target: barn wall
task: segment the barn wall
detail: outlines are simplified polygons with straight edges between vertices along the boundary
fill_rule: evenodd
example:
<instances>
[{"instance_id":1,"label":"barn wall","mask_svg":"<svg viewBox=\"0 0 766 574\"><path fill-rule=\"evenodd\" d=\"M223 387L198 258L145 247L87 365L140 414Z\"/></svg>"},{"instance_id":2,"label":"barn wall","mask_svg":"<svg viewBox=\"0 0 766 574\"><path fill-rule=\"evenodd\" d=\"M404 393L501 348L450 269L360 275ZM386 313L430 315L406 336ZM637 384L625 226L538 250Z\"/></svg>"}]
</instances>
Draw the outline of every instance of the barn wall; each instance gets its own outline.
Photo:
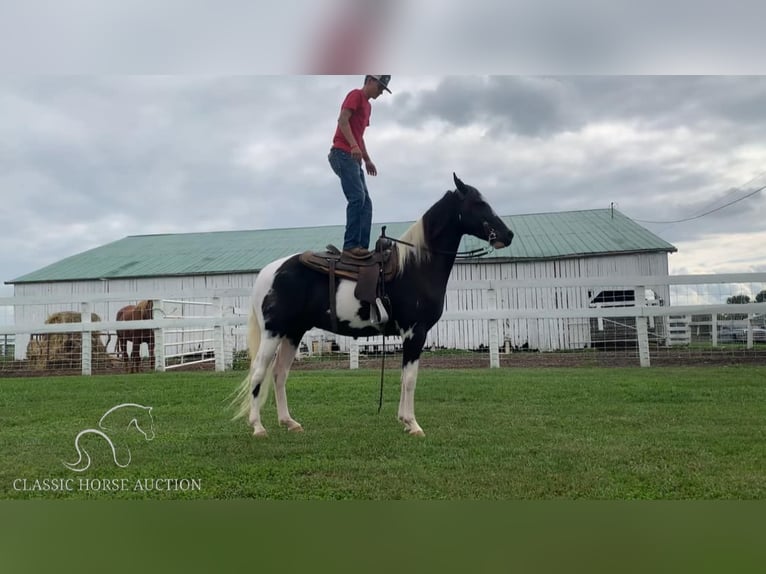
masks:
<instances>
[{"instance_id":1,"label":"barn wall","mask_svg":"<svg viewBox=\"0 0 766 574\"><path fill-rule=\"evenodd\" d=\"M454 281L610 277L645 275L668 275L667 253L651 253L512 263L458 263L453 269L450 279ZM508 320L499 322L501 344L506 341L513 347L527 346L533 349L550 350L583 348L590 345L590 325L587 319L570 318L566 319ZM537 309L544 310L588 308L590 296L588 287L556 288L502 288L497 292L498 309ZM488 320L439 322L430 332L426 344L435 347L475 349L489 344ZM465 310L486 307L486 294L478 290L448 291L444 310ZM669 305L669 288L665 286L654 290Z\"/></svg>"},{"instance_id":2,"label":"barn wall","mask_svg":"<svg viewBox=\"0 0 766 574\"><path fill-rule=\"evenodd\" d=\"M455 264L450 281L606 277L668 274L667 253L651 253L512 263L473 262ZM75 302L78 295L156 291L177 293L176 299L186 299L183 292L194 289L252 288L256 273L224 275L123 279L15 285L14 291L17 296L71 296ZM516 347L527 346L532 349L549 350L582 348L590 345L590 325L588 319L569 319L507 320L500 322L500 342ZM567 309L588 307L590 296L587 286L566 288L508 288L497 291L498 307L502 309ZM429 333L426 343L428 347L475 349L489 344L488 320L440 321ZM16 308L15 323L19 325L38 324L57 311L80 311L78 303L43 305ZM448 291L444 310L465 310L487 308L486 293L480 290ZM94 303L93 311L104 320L114 318L121 307L134 301ZM203 315L214 313L214 309L191 305L170 304L166 310L174 315ZM224 307L248 309L248 296L224 299ZM16 346L17 358L24 358L29 336L19 334ZM670 304L668 286L655 289L666 305ZM235 349L247 349L245 335L234 336ZM337 341L342 350L348 350L349 338L338 337ZM183 341L183 335L166 338L168 342ZM113 351L115 340L109 341L108 351Z\"/></svg>"}]
</instances>

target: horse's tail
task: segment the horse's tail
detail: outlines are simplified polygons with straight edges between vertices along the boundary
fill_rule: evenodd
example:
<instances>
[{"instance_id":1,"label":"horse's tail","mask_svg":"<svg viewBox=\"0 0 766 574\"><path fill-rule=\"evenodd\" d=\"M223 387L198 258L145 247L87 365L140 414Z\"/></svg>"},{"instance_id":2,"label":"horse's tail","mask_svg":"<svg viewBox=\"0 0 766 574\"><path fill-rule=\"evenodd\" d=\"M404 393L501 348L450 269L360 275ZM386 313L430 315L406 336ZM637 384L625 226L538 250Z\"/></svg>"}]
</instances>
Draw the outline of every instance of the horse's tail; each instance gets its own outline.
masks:
<instances>
[{"instance_id":1,"label":"horse's tail","mask_svg":"<svg viewBox=\"0 0 766 574\"><path fill-rule=\"evenodd\" d=\"M240 384L232 400L231 407L237 409L233 418L236 419L243 417L248 414L250 410L252 397L251 380L255 363L260 345L261 337L261 327L255 307L250 310L248 321L248 345L250 362L250 366L248 374ZM261 386L257 399L259 408L265 403L268 397L270 387L273 381L272 372L274 361L273 357L269 364L266 375Z\"/></svg>"}]
</instances>

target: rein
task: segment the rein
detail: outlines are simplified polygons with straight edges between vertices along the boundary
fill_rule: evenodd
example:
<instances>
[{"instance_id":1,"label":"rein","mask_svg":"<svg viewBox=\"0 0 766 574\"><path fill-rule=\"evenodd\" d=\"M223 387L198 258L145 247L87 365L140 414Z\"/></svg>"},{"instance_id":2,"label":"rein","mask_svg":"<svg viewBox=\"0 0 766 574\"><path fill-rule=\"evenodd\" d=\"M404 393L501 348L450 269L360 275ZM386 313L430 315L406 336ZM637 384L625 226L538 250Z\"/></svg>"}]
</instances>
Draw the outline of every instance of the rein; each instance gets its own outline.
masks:
<instances>
[{"instance_id":1,"label":"rein","mask_svg":"<svg viewBox=\"0 0 766 574\"><path fill-rule=\"evenodd\" d=\"M496 233L494 229L488 228L488 235L487 239L489 246L466 251L449 251L437 249L426 246L419 246L403 240L386 236L385 231L386 227L383 226L381 236L395 243L402 244L414 248L420 248L428 251L432 253L448 255L454 255L456 259L468 259L480 257L488 255L495 251L492 246L492 242L496 239Z\"/></svg>"}]
</instances>

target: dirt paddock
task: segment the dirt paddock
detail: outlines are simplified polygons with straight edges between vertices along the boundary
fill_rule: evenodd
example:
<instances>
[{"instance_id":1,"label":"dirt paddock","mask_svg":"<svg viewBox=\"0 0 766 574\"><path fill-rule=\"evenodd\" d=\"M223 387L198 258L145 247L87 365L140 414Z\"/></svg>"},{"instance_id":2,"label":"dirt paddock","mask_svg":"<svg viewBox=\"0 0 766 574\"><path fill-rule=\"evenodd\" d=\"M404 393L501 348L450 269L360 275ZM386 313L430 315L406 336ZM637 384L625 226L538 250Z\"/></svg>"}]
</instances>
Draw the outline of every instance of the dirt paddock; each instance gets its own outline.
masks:
<instances>
[{"instance_id":1,"label":"dirt paddock","mask_svg":"<svg viewBox=\"0 0 766 574\"><path fill-rule=\"evenodd\" d=\"M556 352L516 352L508 354L500 354L500 368L584 367L639 367L639 360L636 351L618 351ZM766 347L761 346L751 350L694 351L670 349L653 349L649 362L653 367L676 366L766 365ZM448 354L424 352L419 365L423 368L458 369L489 368L489 355L481 352ZM0 363L0 377L30 377L72 375L80 375L80 369L37 369L28 361L4 361ZM319 357L304 358L295 361L291 370L344 370L349 368L349 355L336 353ZM125 366L118 359L112 359L93 366L93 374L126 374ZM381 354L359 357L359 367L363 369L381 369ZM175 367L173 370L183 372L214 371L214 362ZM398 369L401 365L401 353L386 354L385 369ZM140 372L149 373L148 359L143 359Z\"/></svg>"}]
</instances>

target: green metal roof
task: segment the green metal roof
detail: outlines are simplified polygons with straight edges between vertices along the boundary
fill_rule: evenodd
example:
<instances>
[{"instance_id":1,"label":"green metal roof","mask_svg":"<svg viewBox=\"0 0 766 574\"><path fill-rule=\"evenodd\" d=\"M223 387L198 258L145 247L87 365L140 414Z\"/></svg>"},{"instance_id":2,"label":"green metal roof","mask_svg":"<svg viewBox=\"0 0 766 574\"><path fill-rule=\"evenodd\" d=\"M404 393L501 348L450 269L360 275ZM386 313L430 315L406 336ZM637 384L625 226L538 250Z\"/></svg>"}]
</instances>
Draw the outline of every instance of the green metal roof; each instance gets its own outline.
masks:
<instances>
[{"instance_id":1,"label":"green metal roof","mask_svg":"<svg viewBox=\"0 0 766 574\"><path fill-rule=\"evenodd\" d=\"M203 275L230 273L256 272L275 259L309 249L319 250L329 243L342 246L344 226L323 226L298 228L129 236L109 244L77 254L5 283L9 284L136 277ZM488 258L508 260L555 259L608 254L658 251L673 252L677 249L617 211L603 209L596 210L505 216L504 220L516 234L511 247L493 252ZM379 234L382 225L387 225L387 235L398 238L413 222L373 224L373 234ZM460 249L474 249L487 244L473 237L464 237Z\"/></svg>"}]
</instances>

